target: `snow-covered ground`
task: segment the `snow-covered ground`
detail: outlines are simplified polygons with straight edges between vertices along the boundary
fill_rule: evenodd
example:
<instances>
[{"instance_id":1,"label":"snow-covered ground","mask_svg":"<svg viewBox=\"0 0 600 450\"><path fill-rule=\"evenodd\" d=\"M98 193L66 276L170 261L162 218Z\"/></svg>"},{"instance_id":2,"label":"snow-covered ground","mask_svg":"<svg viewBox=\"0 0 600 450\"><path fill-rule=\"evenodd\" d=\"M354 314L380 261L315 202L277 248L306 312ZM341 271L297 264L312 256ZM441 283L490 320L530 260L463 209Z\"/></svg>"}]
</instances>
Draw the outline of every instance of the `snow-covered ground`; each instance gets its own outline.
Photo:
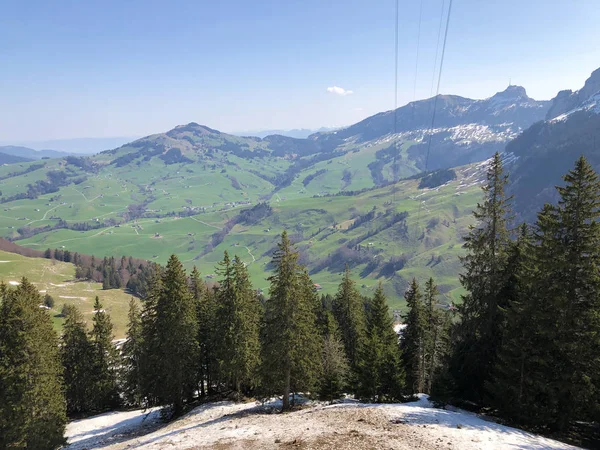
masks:
<instances>
[{"instance_id":1,"label":"snow-covered ground","mask_svg":"<svg viewBox=\"0 0 600 450\"><path fill-rule=\"evenodd\" d=\"M266 408L255 403L238 404L230 402L221 402L200 406L175 422L165 425L160 424L158 410L120 412L110 413L74 422L67 427L68 450L101 449L163 449L232 448L257 449L287 446L306 448L329 448L339 450L349 448L432 449L459 449L464 450L487 449L572 449L577 448L516 429L500 425L463 411L451 411L433 408L426 396L421 395L419 401L405 404L373 405L349 401L333 405L316 404L288 414L272 414L273 403Z\"/></svg>"}]
</instances>

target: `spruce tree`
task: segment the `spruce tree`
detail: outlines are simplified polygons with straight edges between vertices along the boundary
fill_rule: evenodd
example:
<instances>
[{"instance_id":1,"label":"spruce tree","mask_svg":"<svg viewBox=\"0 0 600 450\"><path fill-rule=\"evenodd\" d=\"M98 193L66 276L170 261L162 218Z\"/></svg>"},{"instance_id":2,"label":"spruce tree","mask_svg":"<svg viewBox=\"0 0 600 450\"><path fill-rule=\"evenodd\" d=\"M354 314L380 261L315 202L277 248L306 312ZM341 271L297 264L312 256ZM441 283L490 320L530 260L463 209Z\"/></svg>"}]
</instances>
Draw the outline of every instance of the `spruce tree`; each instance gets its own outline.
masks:
<instances>
[{"instance_id":1,"label":"spruce tree","mask_svg":"<svg viewBox=\"0 0 600 450\"><path fill-rule=\"evenodd\" d=\"M42 300L36 288L24 278L15 290L8 289L4 284L0 285L0 448L25 448L35 450L44 450L58 448L66 442L63 436L66 423L66 407L58 342L58 338L52 327L50 316L46 310L39 308Z\"/></svg>"},{"instance_id":2,"label":"spruce tree","mask_svg":"<svg viewBox=\"0 0 600 450\"><path fill-rule=\"evenodd\" d=\"M531 230L524 224L520 227L518 239L509 250L506 283L502 293L506 301L506 306L501 311L504 322L503 340L499 351L493 378L488 383L488 390L491 394L493 406L497 408L502 415L520 423L541 424L540 420L536 418L536 409L547 407L540 398L536 399L531 384L535 377L534 372L538 366L538 337L545 333L546 323L537 319L540 314L548 311L532 288L535 268L533 255L535 250Z\"/></svg>"},{"instance_id":3,"label":"spruce tree","mask_svg":"<svg viewBox=\"0 0 600 450\"><path fill-rule=\"evenodd\" d=\"M186 400L191 399L197 386L197 363L199 355L198 339L198 327L195 304L189 291L186 273L177 257L173 254L169 260L166 267L156 302L155 310L154 329L156 334L154 342L155 359L154 376L154 393L159 403L172 409L172 414L176 416L182 412Z\"/></svg>"},{"instance_id":4,"label":"spruce tree","mask_svg":"<svg viewBox=\"0 0 600 450\"><path fill-rule=\"evenodd\" d=\"M141 317L142 342L140 360L140 369L141 391L147 406L153 406L158 405L159 401L157 396L159 379L155 376L155 371L159 361L159 339L157 331L157 304L162 291L162 275L159 270L155 270L150 278L148 290L144 299Z\"/></svg>"},{"instance_id":5,"label":"spruce tree","mask_svg":"<svg viewBox=\"0 0 600 450\"><path fill-rule=\"evenodd\" d=\"M584 157L580 157L571 171L564 176L565 186L557 188L560 198L557 206L546 206L537 218L536 237L539 242L536 253L537 271L534 288L536 293L546 304L544 308L535 312L537 321L544 325L543 333L536 336L540 353L536 359L540 367L536 367L535 388L546 396L548 403L545 409L547 419L555 430L564 432L574 419L585 420L598 416L599 409L600 373L598 358L600 351L600 259L600 184L598 176Z\"/></svg>"},{"instance_id":6,"label":"spruce tree","mask_svg":"<svg viewBox=\"0 0 600 450\"><path fill-rule=\"evenodd\" d=\"M505 194L505 187L508 178L504 173L500 155L496 152L488 168L486 185L482 187L484 194L483 203L479 203L473 214L478 224L471 226L469 234L465 239L466 256L461 258L465 273L460 275L460 281L467 292L458 308L460 320L453 333L454 347L450 370L456 381L457 394L466 399L481 403L485 398L484 385L491 377L496 361L497 351L501 341L502 321L499 312L505 305L501 292L505 282L507 255L510 242L507 224L511 217L510 200Z\"/></svg>"},{"instance_id":7,"label":"spruce tree","mask_svg":"<svg viewBox=\"0 0 600 450\"><path fill-rule=\"evenodd\" d=\"M222 276L216 293L217 303L217 318L216 323L219 328L220 341L218 345L218 358L223 378L231 388L240 394L243 387L249 388L255 386L257 379L257 371L260 358L260 345L259 338L261 311L258 299L250 281L245 265L237 255L231 262L226 251L223 261L219 263L219 267L216 272Z\"/></svg>"},{"instance_id":8,"label":"spruce tree","mask_svg":"<svg viewBox=\"0 0 600 450\"><path fill-rule=\"evenodd\" d=\"M93 349L86 330L86 325L80 310L72 304L67 312L63 330L61 352L64 371L64 379L66 390L67 413L76 414L88 412L93 409L93 386L91 382L93 378L93 372L91 362L94 357Z\"/></svg>"},{"instance_id":9,"label":"spruce tree","mask_svg":"<svg viewBox=\"0 0 600 450\"><path fill-rule=\"evenodd\" d=\"M122 377L123 393L125 401L128 405L137 406L141 405L143 401L141 362L143 349L143 334L141 316L138 301L132 297L129 303L127 337L121 351L122 363Z\"/></svg>"},{"instance_id":10,"label":"spruce tree","mask_svg":"<svg viewBox=\"0 0 600 450\"><path fill-rule=\"evenodd\" d=\"M322 400L331 401L340 397L343 391L347 386L350 370L339 328L333 314L329 311L324 314L325 322L323 335L322 356L322 371L319 383L319 396Z\"/></svg>"},{"instance_id":11,"label":"spruce tree","mask_svg":"<svg viewBox=\"0 0 600 450\"><path fill-rule=\"evenodd\" d=\"M313 285L308 275L298 263L298 255L284 230L273 258L274 273L269 279L271 284L269 292L270 296L266 301L266 305L262 338L262 386L266 394L277 394L283 397L282 411L290 408L289 396L293 388L299 390L310 390L315 386L320 366L320 345L315 313Z\"/></svg>"},{"instance_id":12,"label":"spruce tree","mask_svg":"<svg viewBox=\"0 0 600 450\"><path fill-rule=\"evenodd\" d=\"M365 353L362 359L362 378L361 387L362 395L368 399L380 402L398 400L402 398L402 393L404 389L405 375L401 360L401 353L397 335L393 328L393 323L381 283L380 282L372 300L369 304L369 312L367 316L367 333L366 344L363 349Z\"/></svg>"},{"instance_id":13,"label":"spruce tree","mask_svg":"<svg viewBox=\"0 0 600 450\"><path fill-rule=\"evenodd\" d=\"M119 403L119 391L117 381L117 373L119 362L119 355L118 351L113 343L113 325L109 314L103 309L98 297L96 295L94 306L93 328L90 332L90 339L93 355L90 364L92 365L93 377L90 381L92 384L92 399L95 410L100 411L115 408Z\"/></svg>"},{"instance_id":14,"label":"spruce tree","mask_svg":"<svg viewBox=\"0 0 600 450\"><path fill-rule=\"evenodd\" d=\"M291 373L291 383L292 393L312 390L318 386L318 382L322 375L322 359L318 357L322 352L323 342L319 333L317 312L319 304L319 298L315 289L314 284L304 266L300 266L299 281L299 293L301 300L296 306L295 316L299 319L296 345L292 354L294 361Z\"/></svg>"},{"instance_id":15,"label":"spruce tree","mask_svg":"<svg viewBox=\"0 0 600 450\"><path fill-rule=\"evenodd\" d=\"M351 278L349 267L346 266L343 279L333 300L332 309L341 331L345 349L349 362L356 377L360 372L360 357L363 353L362 347L364 346L366 337L366 318L363 300L354 282Z\"/></svg>"},{"instance_id":16,"label":"spruce tree","mask_svg":"<svg viewBox=\"0 0 600 450\"><path fill-rule=\"evenodd\" d=\"M195 266L191 272L190 283L190 291L195 304L198 327L197 341L199 346L198 373L198 380L200 387L200 393L203 397L212 389L213 381L217 378L216 374L218 367L216 352L217 347L216 342L220 341L221 337L216 322L216 315L217 307L214 290L210 290L200 278L199 272Z\"/></svg>"},{"instance_id":17,"label":"spruce tree","mask_svg":"<svg viewBox=\"0 0 600 450\"><path fill-rule=\"evenodd\" d=\"M403 354L404 365L406 372L406 388L409 393L414 394L423 392L425 385L425 362L424 358L425 350L425 339L426 319L422 296L419 284L414 277L404 296L408 307L408 311L404 319L405 325L401 337L401 347Z\"/></svg>"},{"instance_id":18,"label":"spruce tree","mask_svg":"<svg viewBox=\"0 0 600 450\"><path fill-rule=\"evenodd\" d=\"M441 366L446 349L444 335L445 331L443 312L437 308L437 297L439 293L437 286L431 276L425 285L424 298L425 328L425 337L423 350L424 372L422 377L424 380L424 392L430 395L436 370Z\"/></svg>"}]
</instances>

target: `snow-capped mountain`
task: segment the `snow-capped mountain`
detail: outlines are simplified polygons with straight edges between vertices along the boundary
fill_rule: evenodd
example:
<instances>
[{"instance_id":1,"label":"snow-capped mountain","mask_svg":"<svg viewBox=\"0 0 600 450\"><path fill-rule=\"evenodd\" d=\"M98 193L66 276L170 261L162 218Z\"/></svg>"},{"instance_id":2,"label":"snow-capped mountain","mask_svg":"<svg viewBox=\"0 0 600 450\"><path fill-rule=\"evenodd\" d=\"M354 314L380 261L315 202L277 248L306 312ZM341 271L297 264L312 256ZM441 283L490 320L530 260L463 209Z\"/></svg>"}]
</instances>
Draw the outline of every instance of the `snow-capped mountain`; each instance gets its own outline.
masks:
<instances>
[{"instance_id":1,"label":"snow-capped mountain","mask_svg":"<svg viewBox=\"0 0 600 450\"><path fill-rule=\"evenodd\" d=\"M544 119L550 105L550 101L538 101L528 97L524 87L512 86L486 99L476 100L453 95L442 95L424 100L412 102L394 111L389 111L377 114L349 127L331 133L318 133L309 137L325 148L335 148L345 143L375 145L384 142L392 142L396 140L417 142L408 152L408 157L417 161L417 166L424 170L425 155L431 138L430 156L428 170L457 165L485 159L495 152L503 150L505 144L514 138L522 131L537 121Z\"/></svg>"},{"instance_id":2,"label":"snow-capped mountain","mask_svg":"<svg viewBox=\"0 0 600 450\"><path fill-rule=\"evenodd\" d=\"M600 68L589 77L583 88L577 91L561 91L553 100L545 121L534 124L506 146L506 150L513 153L519 158L516 164L510 169L511 189L516 194L516 210L528 218L534 218L535 211L547 201L553 201L557 198L554 186L562 183L561 176L574 165L576 158L583 154L598 171L600 171Z\"/></svg>"}]
</instances>

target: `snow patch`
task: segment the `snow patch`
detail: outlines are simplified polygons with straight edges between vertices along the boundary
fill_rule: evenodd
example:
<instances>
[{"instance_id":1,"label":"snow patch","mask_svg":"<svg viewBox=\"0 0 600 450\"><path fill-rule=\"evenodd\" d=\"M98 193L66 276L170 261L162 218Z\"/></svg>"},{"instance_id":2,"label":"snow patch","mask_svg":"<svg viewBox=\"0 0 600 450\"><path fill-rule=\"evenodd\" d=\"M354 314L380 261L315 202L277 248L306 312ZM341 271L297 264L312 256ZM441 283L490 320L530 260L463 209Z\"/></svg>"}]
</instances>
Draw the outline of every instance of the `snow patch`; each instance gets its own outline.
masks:
<instances>
[{"instance_id":1,"label":"snow patch","mask_svg":"<svg viewBox=\"0 0 600 450\"><path fill-rule=\"evenodd\" d=\"M14 281L9 281L8 283L13 286L19 286L20 284L20 282Z\"/></svg>"},{"instance_id":2,"label":"snow patch","mask_svg":"<svg viewBox=\"0 0 600 450\"><path fill-rule=\"evenodd\" d=\"M598 91L587 100L580 106L556 117L550 120L549 123L554 123L563 121L567 120L569 116L576 112L582 111L586 111L590 112L594 114L600 114L600 91Z\"/></svg>"},{"instance_id":3,"label":"snow patch","mask_svg":"<svg viewBox=\"0 0 600 450\"><path fill-rule=\"evenodd\" d=\"M206 448L216 444L225 447L244 448L244 443L252 443L251 448L273 447L273 442L304 442L309 449L312 441L326 436L342 442L359 428L363 430L363 437L376 432L379 439L389 438L403 449L413 448L414 442L420 441L426 445L421 448L439 448L440 441L462 450L499 449L575 449L575 447L513 428L494 423L482 417L460 410L452 411L434 408L427 395L420 394L415 402L400 404L365 404L349 399L333 405L317 403L298 411L286 414L268 414L269 410L281 406L278 400L266 404L221 402L202 405L169 425L159 426L159 414L156 409L109 413L73 422L67 426L68 450L81 450L85 448L124 449L129 448L158 450L168 448L179 449Z\"/></svg>"}]
</instances>

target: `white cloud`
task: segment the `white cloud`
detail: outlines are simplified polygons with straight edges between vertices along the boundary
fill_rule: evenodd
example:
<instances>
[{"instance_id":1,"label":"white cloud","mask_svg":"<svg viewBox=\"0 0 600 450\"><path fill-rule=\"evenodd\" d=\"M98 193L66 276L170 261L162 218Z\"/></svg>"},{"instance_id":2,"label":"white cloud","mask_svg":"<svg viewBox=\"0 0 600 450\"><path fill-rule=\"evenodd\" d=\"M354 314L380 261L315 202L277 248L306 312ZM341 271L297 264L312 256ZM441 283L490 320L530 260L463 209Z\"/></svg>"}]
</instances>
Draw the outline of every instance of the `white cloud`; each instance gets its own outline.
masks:
<instances>
[{"instance_id":1,"label":"white cloud","mask_svg":"<svg viewBox=\"0 0 600 450\"><path fill-rule=\"evenodd\" d=\"M355 107L357 108L352 108L351 111L354 112L362 112L363 110L363 108L361 107Z\"/></svg>"},{"instance_id":2,"label":"white cloud","mask_svg":"<svg viewBox=\"0 0 600 450\"><path fill-rule=\"evenodd\" d=\"M327 88L327 92L335 94L341 96L345 96L353 94L353 90L347 90L341 87L336 86L332 86Z\"/></svg>"}]
</instances>

